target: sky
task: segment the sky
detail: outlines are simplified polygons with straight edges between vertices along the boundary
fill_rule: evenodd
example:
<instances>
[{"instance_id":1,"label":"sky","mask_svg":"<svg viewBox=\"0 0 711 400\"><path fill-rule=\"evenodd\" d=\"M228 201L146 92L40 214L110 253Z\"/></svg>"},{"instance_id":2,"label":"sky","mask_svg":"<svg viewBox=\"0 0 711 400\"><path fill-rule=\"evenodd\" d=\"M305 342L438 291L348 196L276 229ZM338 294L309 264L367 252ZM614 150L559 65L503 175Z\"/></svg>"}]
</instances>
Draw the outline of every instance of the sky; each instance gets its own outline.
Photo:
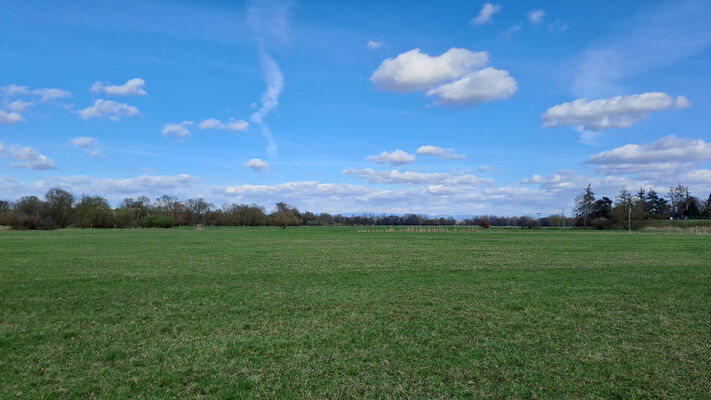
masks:
<instances>
[{"instance_id":1,"label":"sky","mask_svg":"<svg viewBox=\"0 0 711 400\"><path fill-rule=\"evenodd\" d=\"M570 212L575 198L589 183L598 195L613 197L624 186L633 192L648 187L665 194L670 186L681 182L702 200L711 193L711 3L704 1L599 1L595 2L525 1L385 1L69 1L0 0L0 199L13 200L59 187L79 195L102 195L116 206L124 197L172 195L182 199L202 197L218 206L224 203L256 203L271 209L279 200L318 213L418 213L432 215L519 215Z\"/></svg>"}]
</instances>

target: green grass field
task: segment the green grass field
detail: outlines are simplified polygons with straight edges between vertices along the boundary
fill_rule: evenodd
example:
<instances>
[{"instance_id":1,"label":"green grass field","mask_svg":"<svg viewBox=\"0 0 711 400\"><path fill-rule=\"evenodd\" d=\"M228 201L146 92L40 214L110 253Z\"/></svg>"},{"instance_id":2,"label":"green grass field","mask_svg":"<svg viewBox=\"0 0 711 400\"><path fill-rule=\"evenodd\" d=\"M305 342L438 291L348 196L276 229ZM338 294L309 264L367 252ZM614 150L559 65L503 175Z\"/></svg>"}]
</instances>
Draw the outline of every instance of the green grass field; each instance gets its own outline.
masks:
<instances>
[{"instance_id":1,"label":"green grass field","mask_svg":"<svg viewBox=\"0 0 711 400\"><path fill-rule=\"evenodd\" d=\"M423 398L711 398L711 235L668 235L654 232L492 230L469 233L358 232L358 228L226 228L151 230L0 231L0 398Z\"/></svg>"}]
</instances>

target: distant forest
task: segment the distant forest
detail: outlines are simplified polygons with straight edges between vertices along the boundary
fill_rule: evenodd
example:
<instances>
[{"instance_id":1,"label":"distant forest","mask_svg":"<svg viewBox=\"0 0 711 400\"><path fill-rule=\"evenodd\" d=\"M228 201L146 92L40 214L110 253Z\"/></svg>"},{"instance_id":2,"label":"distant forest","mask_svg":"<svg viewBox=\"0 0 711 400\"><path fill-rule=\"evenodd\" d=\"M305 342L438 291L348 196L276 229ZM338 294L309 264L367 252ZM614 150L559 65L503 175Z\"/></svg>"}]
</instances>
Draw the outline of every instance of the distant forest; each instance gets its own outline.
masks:
<instances>
[{"instance_id":1,"label":"distant forest","mask_svg":"<svg viewBox=\"0 0 711 400\"><path fill-rule=\"evenodd\" d=\"M614 200L607 197L597 199L590 185L577 197L574 215L567 217L562 214L555 214L543 217L524 216L506 217L492 215L478 216L459 221L451 217L435 218L415 214L395 215L381 215L369 214L350 216L302 211L283 202L277 203L273 212L267 212L264 207L254 204L224 204L219 208L201 198L182 200L164 194L153 201L145 196L124 199L117 208L112 208L105 198L98 196L76 196L60 188L50 189L42 199L36 196L26 196L14 202L0 200L0 225L10 226L15 229L54 229L70 227L91 228L118 228L190 226L204 225L217 226L278 226L282 227L303 225L318 226L341 225L476 225L484 227L495 226L516 226L525 228L573 226L588 229L637 229L645 225L646 221L656 219L694 219L711 217L711 193L705 202L689 194L689 188L680 184L670 188L666 199L652 190L641 189L634 194L623 188Z\"/></svg>"}]
</instances>

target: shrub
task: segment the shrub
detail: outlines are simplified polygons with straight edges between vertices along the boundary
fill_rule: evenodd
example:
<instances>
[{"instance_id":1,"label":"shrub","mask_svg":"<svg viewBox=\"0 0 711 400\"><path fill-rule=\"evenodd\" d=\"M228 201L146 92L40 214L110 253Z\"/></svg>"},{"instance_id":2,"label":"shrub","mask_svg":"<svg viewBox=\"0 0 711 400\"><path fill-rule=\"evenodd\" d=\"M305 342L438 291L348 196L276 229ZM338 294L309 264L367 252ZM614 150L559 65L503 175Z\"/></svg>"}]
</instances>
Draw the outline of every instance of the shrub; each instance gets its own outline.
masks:
<instances>
[{"instance_id":1,"label":"shrub","mask_svg":"<svg viewBox=\"0 0 711 400\"><path fill-rule=\"evenodd\" d=\"M140 220L139 225L145 228L172 228L175 224L175 220L170 217L157 215L153 215L144 218Z\"/></svg>"},{"instance_id":2,"label":"shrub","mask_svg":"<svg viewBox=\"0 0 711 400\"><path fill-rule=\"evenodd\" d=\"M490 228L490 226L486 220L482 220L479 225L481 227L486 229Z\"/></svg>"}]
</instances>

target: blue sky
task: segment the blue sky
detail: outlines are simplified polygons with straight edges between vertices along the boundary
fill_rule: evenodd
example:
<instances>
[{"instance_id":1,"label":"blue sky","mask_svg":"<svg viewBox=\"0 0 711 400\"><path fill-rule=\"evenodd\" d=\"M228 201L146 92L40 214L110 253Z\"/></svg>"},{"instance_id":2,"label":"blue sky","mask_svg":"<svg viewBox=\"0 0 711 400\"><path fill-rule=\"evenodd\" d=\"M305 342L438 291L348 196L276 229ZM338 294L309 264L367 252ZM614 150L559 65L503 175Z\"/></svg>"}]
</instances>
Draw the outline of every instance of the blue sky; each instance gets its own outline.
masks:
<instances>
[{"instance_id":1,"label":"blue sky","mask_svg":"<svg viewBox=\"0 0 711 400\"><path fill-rule=\"evenodd\" d=\"M433 214L520 214L560 211L590 182L598 193L612 196L624 185L631 189L653 187L662 192L675 183L687 184L695 195L705 199L711 189L711 135L708 122L711 114L711 4L702 1L576 2L413 2L223 1L65 2L0 0L0 198L14 199L27 194L41 195L55 185L79 194L99 194L116 203L126 196L171 194L183 198L202 196L218 205L227 202L273 204L281 200L315 212L417 212Z\"/></svg>"}]
</instances>

